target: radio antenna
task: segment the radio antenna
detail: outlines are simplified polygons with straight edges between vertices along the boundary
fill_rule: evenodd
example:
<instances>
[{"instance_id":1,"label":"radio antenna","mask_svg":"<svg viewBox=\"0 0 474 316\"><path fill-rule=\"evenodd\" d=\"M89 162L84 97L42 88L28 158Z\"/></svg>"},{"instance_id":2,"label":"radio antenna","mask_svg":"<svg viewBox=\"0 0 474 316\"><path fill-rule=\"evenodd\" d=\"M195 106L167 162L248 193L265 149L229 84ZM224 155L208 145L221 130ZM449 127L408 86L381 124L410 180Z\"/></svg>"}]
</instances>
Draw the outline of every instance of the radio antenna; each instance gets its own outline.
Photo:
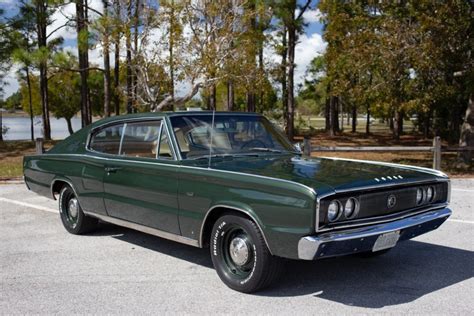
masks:
<instances>
[{"instance_id":1,"label":"radio antenna","mask_svg":"<svg viewBox=\"0 0 474 316\"><path fill-rule=\"evenodd\" d=\"M215 109L213 109L212 120L211 126L210 139L209 153L208 162L208 168L210 168L211 164L212 149L213 145L213 136L214 132L215 118Z\"/></svg>"}]
</instances>

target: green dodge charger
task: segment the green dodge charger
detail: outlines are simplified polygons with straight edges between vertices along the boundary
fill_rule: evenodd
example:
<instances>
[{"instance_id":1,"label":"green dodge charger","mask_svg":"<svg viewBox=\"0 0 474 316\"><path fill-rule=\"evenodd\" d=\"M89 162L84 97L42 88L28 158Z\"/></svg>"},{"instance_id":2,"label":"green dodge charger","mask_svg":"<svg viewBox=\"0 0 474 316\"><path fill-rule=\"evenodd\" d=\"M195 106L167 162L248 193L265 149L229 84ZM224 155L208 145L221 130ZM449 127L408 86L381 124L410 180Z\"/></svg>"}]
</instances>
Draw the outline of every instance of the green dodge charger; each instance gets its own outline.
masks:
<instances>
[{"instance_id":1,"label":"green dodge charger","mask_svg":"<svg viewBox=\"0 0 474 316\"><path fill-rule=\"evenodd\" d=\"M276 127L261 115L252 113L204 112L190 112L150 113L119 116L103 119L75 133L45 153L24 157L24 176L27 187L34 192L59 200L60 217L66 230L73 234L83 234L94 230L100 220L198 247L208 247L214 267L222 281L231 288L246 293L254 292L271 284L282 271L284 258L310 260L353 254L372 256L383 254L402 241L436 229L449 217L450 181L444 173L431 169L385 163L331 158L312 158L303 156Z\"/></svg>"}]
</instances>

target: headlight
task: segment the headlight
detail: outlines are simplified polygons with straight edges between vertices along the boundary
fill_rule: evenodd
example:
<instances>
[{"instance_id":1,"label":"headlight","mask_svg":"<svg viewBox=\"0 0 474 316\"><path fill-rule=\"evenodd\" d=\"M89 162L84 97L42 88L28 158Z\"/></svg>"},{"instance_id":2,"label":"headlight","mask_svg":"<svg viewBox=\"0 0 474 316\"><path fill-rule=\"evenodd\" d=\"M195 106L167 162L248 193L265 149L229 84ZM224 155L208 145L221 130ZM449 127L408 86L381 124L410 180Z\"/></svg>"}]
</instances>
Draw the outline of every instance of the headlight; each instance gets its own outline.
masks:
<instances>
[{"instance_id":1,"label":"headlight","mask_svg":"<svg viewBox=\"0 0 474 316\"><path fill-rule=\"evenodd\" d=\"M341 209L340 201L334 200L330 202L328 209L328 220L331 222L335 220L339 217Z\"/></svg>"},{"instance_id":2,"label":"headlight","mask_svg":"<svg viewBox=\"0 0 474 316\"><path fill-rule=\"evenodd\" d=\"M358 201L354 198L351 197L346 201L344 209L344 214L347 219L349 219L355 217L358 207Z\"/></svg>"},{"instance_id":3,"label":"headlight","mask_svg":"<svg viewBox=\"0 0 474 316\"><path fill-rule=\"evenodd\" d=\"M423 190L422 188L418 188L417 190L416 197L416 204L418 205L422 203L423 199Z\"/></svg>"},{"instance_id":4,"label":"headlight","mask_svg":"<svg viewBox=\"0 0 474 316\"><path fill-rule=\"evenodd\" d=\"M431 186L427 188L427 194L426 192L427 200L428 202L432 202L434 198L435 192L434 187Z\"/></svg>"}]
</instances>

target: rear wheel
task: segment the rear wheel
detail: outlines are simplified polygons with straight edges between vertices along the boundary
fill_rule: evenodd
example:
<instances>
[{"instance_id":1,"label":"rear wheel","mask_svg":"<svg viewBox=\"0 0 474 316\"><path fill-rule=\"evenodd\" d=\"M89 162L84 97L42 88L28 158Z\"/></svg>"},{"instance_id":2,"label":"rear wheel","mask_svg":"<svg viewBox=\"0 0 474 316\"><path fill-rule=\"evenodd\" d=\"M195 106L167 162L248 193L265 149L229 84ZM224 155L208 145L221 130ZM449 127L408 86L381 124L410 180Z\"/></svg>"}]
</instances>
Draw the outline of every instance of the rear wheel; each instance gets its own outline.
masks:
<instances>
[{"instance_id":1,"label":"rear wheel","mask_svg":"<svg viewBox=\"0 0 474 316\"><path fill-rule=\"evenodd\" d=\"M60 215L63 225L68 232L72 234L83 234L88 232L96 228L98 223L98 220L94 218L86 216L82 210L76 195L70 186L66 184L62 189L60 193L59 200L59 207Z\"/></svg>"},{"instance_id":2,"label":"rear wheel","mask_svg":"<svg viewBox=\"0 0 474 316\"><path fill-rule=\"evenodd\" d=\"M214 225L212 230L210 246L211 256L214 266L221 280L229 287L240 292L249 293L257 291L266 287L276 280L283 270L281 259L271 255L260 230L254 222L244 217L236 215L224 215L217 220Z\"/></svg>"}]
</instances>

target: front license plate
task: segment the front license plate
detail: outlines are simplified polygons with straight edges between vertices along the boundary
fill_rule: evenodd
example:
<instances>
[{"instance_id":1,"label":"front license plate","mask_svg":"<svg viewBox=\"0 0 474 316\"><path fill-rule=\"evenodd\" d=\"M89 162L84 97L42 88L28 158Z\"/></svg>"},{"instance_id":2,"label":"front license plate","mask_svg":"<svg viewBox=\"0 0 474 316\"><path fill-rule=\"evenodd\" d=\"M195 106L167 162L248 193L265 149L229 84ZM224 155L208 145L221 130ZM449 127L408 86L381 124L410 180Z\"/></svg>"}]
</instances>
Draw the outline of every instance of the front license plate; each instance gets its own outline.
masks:
<instances>
[{"instance_id":1,"label":"front license plate","mask_svg":"<svg viewBox=\"0 0 474 316\"><path fill-rule=\"evenodd\" d=\"M394 247L397 243L400 236L400 231L394 231L392 232L386 233L379 236L376 241L372 249L373 253L374 252Z\"/></svg>"}]
</instances>

